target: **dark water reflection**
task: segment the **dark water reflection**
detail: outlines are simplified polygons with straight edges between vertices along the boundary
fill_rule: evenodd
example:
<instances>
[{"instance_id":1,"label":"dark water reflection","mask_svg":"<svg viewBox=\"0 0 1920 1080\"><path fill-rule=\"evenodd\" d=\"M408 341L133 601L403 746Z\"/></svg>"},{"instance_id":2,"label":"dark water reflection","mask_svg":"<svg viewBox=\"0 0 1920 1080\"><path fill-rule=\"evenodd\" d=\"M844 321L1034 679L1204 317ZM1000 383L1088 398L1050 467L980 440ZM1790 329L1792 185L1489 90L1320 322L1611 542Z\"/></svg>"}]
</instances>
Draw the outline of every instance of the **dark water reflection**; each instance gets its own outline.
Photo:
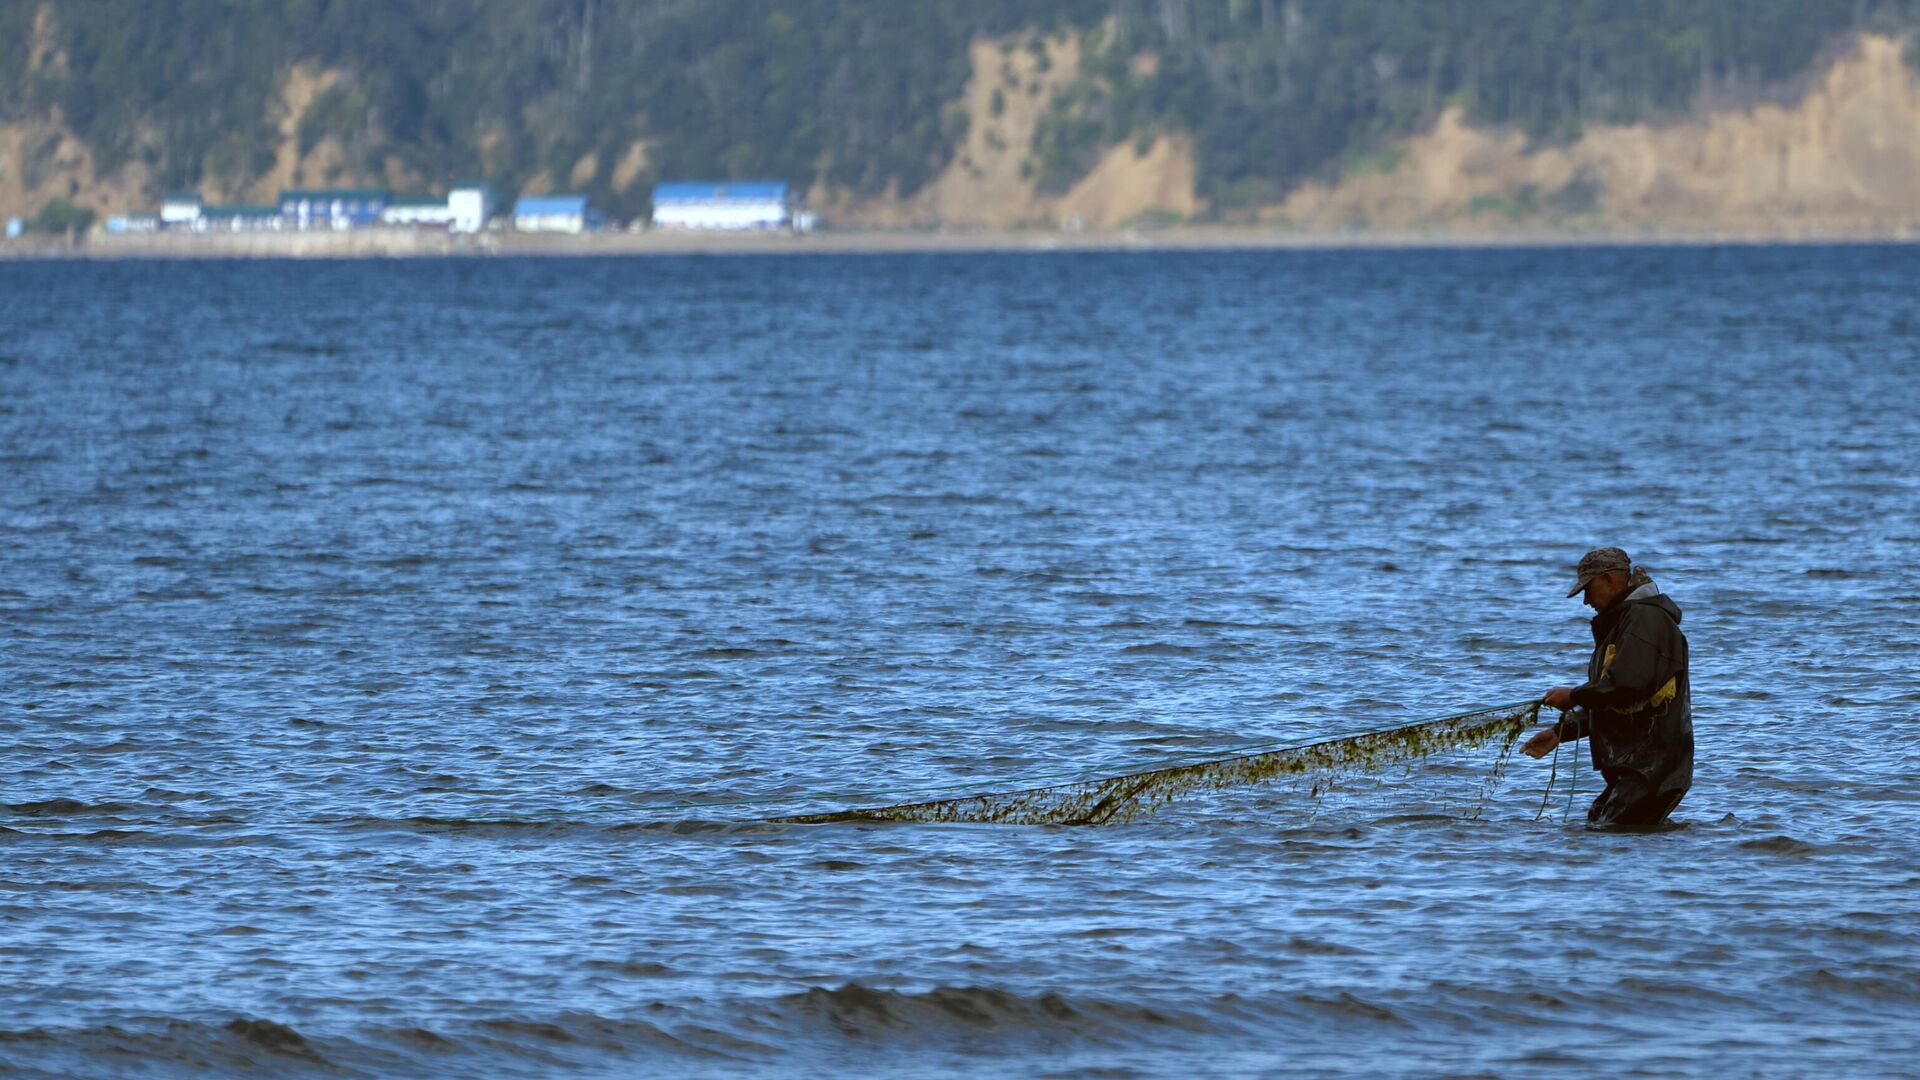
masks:
<instances>
[{"instance_id":1,"label":"dark water reflection","mask_svg":"<svg viewBox=\"0 0 1920 1080\"><path fill-rule=\"evenodd\" d=\"M1090 1069L1326 1074L1898 1071L1920 995L1915 763L1920 345L1912 248L1787 249L0 266L0 1064L72 1074L877 1071L970 1074ZM1327 815L1254 794L1111 830L760 826L756 802L1089 772L1255 740L1311 738L1526 696L1581 669L1586 628L1563 583L1580 550L1623 544L1679 599L1693 645L1701 769L1678 830L1650 837L1593 836L1536 813L1546 773L1528 762L1474 822L1412 813Z\"/></svg>"}]
</instances>

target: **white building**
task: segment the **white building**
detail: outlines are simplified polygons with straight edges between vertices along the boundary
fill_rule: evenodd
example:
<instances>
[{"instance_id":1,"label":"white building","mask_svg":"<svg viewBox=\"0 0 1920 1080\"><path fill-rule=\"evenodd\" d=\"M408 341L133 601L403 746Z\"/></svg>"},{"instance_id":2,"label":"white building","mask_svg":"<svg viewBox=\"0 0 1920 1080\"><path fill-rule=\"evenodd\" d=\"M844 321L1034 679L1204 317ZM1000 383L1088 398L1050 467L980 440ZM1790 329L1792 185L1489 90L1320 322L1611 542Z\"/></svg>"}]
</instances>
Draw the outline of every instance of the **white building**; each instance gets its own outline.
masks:
<instances>
[{"instance_id":1,"label":"white building","mask_svg":"<svg viewBox=\"0 0 1920 1080\"><path fill-rule=\"evenodd\" d=\"M653 226L662 229L717 230L768 230L788 227L793 219L793 206L788 183L775 181L748 182L683 182L658 184L653 191Z\"/></svg>"},{"instance_id":2,"label":"white building","mask_svg":"<svg viewBox=\"0 0 1920 1080\"><path fill-rule=\"evenodd\" d=\"M409 227L438 228L450 228L456 217L449 201L430 197L395 197L382 209L379 220L382 225Z\"/></svg>"},{"instance_id":3,"label":"white building","mask_svg":"<svg viewBox=\"0 0 1920 1080\"><path fill-rule=\"evenodd\" d=\"M195 231L232 232L260 232L281 231L286 223L275 205L233 205L229 206L207 206L202 208L202 217L194 224Z\"/></svg>"},{"instance_id":4,"label":"white building","mask_svg":"<svg viewBox=\"0 0 1920 1080\"><path fill-rule=\"evenodd\" d=\"M278 205L280 214L294 228L299 230L364 228L377 224L390 200L390 194L386 189L364 188L329 188L325 189L286 189L281 192Z\"/></svg>"},{"instance_id":5,"label":"white building","mask_svg":"<svg viewBox=\"0 0 1920 1080\"><path fill-rule=\"evenodd\" d=\"M494 199L492 190L482 185L463 184L455 187L450 193L447 200L452 216L449 227L452 232L472 233L482 231L494 214Z\"/></svg>"},{"instance_id":6,"label":"white building","mask_svg":"<svg viewBox=\"0 0 1920 1080\"><path fill-rule=\"evenodd\" d=\"M162 228L194 228L200 221L202 214L202 199L198 192L172 192L164 196L159 216Z\"/></svg>"},{"instance_id":7,"label":"white building","mask_svg":"<svg viewBox=\"0 0 1920 1080\"><path fill-rule=\"evenodd\" d=\"M539 232L580 233L589 226L589 214L586 196L570 195L554 196L523 196L517 200L513 214L515 230L522 232Z\"/></svg>"}]
</instances>

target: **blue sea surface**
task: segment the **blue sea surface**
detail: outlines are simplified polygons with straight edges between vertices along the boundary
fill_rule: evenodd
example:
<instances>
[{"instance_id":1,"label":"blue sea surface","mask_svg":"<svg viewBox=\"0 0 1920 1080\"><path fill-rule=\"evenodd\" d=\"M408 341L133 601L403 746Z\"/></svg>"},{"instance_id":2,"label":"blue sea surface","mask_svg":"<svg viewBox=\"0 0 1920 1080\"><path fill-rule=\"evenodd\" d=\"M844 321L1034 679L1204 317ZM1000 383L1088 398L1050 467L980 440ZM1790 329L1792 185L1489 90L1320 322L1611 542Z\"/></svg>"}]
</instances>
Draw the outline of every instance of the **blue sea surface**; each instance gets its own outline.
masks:
<instances>
[{"instance_id":1,"label":"blue sea surface","mask_svg":"<svg viewBox=\"0 0 1920 1080\"><path fill-rule=\"evenodd\" d=\"M1913 1075L1920 974L1920 248L1867 246L272 262L0 262L0 1072L31 1076L794 1075ZM1699 768L1674 830L1629 836L1579 828L1594 773L1515 758L1483 798L1478 777L1401 768L1347 811L1257 788L1109 828L769 824L769 816L1110 772L1262 742L1306 741L1526 698L1581 678L1590 644L1571 565L1597 544L1625 546L1683 608L1692 655Z\"/></svg>"}]
</instances>

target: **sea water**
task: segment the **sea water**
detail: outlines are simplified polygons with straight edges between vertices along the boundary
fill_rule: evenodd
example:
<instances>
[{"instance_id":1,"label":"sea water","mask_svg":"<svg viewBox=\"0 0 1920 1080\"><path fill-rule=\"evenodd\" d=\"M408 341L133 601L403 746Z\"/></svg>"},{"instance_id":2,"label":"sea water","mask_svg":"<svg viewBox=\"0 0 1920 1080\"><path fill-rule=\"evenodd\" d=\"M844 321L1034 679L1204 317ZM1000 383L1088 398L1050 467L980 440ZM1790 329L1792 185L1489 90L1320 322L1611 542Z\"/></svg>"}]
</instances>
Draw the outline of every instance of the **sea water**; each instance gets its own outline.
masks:
<instances>
[{"instance_id":1,"label":"sea water","mask_svg":"<svg viewBox=\"0 0 1920 1080\"><path fill-rule=\"evenodd\" d=\"M0 264L0 1068L31 1076L733 1074L1863 1075L1912 1072L1920 1003L1920 479L1920 251L1906 247L1695 248ZM1698 778L1669 832L1614 836L1578 827L1595 775L1517 758L1477 816L1409 807L1337 819L1257 791L1111 828L766 824L772 813L1116 769L1263 741L1307 740L1527 697L1580 679L1591 644L1571 565L1600 544L1626 547L1683 608L1692 654Z\"/></svg>"}]
</instances>

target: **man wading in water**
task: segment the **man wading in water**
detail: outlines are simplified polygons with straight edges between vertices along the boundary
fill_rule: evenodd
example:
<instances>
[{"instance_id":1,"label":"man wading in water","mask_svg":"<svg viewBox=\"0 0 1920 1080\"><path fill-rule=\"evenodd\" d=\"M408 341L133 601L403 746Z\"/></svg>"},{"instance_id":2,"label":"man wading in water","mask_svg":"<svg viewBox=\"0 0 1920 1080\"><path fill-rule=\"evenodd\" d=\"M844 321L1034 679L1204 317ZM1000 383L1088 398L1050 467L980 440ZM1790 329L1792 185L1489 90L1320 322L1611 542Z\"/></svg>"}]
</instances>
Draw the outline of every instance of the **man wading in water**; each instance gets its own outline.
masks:
<instances>
[{"instance_id":1,"label":"man wading in water","mask_svg":"<svg viewBox=\"0 0 1920 1080\"><path fill-rule=\"evenodd\" d=\"M1605 778L1606 786L1587 812L1590 827L1657 825L1663 821L1691 787L1693 756L1687 642L1678 627L1682 612L1620 548L1604 547L1588 552L1577 565L1577 583L1568 597L1584 592L1585 602L1597 612L1591 623L1595 645L1585 683L1576 687L1554 687L1546 692L1542 704L1564 713L1558 721L1523 744L1522 752L1538 760L1563 743L1588 737L1593 765Z\"/></svg>"}]
</instances>

